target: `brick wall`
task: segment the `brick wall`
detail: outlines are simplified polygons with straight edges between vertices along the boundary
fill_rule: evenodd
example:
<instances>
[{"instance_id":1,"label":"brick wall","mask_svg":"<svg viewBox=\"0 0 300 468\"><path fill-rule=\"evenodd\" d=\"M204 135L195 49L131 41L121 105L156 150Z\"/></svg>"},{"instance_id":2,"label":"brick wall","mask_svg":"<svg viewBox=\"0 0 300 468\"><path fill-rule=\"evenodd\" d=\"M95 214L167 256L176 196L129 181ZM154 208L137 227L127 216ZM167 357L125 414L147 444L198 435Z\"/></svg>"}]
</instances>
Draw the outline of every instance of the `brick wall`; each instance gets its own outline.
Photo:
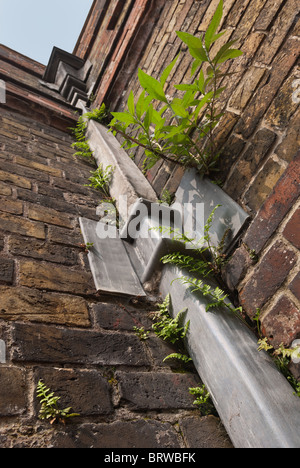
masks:
<instances>
[{"instance_id":1,"label":"brick wall","mask_svg":"<svg viewBox=\"0 0 300 468\"><path fill-rule=\"evenodd\" d=\"M2 108L0 114L0 337L5 343L6 359L0 366L1 397L0 406L0 444L1 448L22 447L103 447L107 448L130 447L150 447L231 446L216 417L200 417L193 405L193 398L188 391L189 387L198 385L199 379L192 367L188 373L178 373L173 367L161 362L172 350L152 333L147 341L143 342L134 334L133 327L139 326L151 331L152 322L148 315L154 306L150 303L97 295L87 261L87 256L79 245L82 241L78 220L79 215L96 220L95 211L102 194L85 186L93 166L73 157L72 140L67 133ZM71 406L81 415L65 426L59 425L53 426L38 419L39 405L34 394L39 378L60 397L61 407Z\"/></svg>"},{"instance_id":2,"label":"brick wall","mask_svg":"<svg viewBox=\"0 0 300 468\"><path fill-rule=\"evenodd\" d=\"M74 110L58 95L44 88L40 82L44 67L0 45L1 60L0 76L7 84L7 104L0 107L0 338L6 343L6 362L0 365L1 396L0 407L0 447L35 446L80 447L101 446L116 448L124 446L177 447L230 446L216 419L199 417L186 390L199 382L194 371L182 375L161 361L171 350L153 335L143 343L133 333L133 325L151 328L148 312L154 309L152 304L96 295L86 256L78 244L82 242L77 216L94 218L99 195L85 186L91 167L73 158L70 138L66 129L74 119ZM297 66L299 47L298 7L295 0L225 0L224 26L228 31L225 39L239 39L237 44L245 53L229 69L238 73L229 79L222 103L225 115L216 132L222 153L220 165L223 188L249 212L253 219L224 270L224 278L250 317L261 308L263 330L276 345L283 341L287 346L300 334L299 253L299 72ZM117 1L96 0L75 52L97 65L89 79L94 81L94 106L104 100L121 109L131 88L138 94L137 66L156 77L177 54L181 44L175 33L176 29L196 33L206 30L218 0L181 0L124 2L125 13L107 33L107 27L118 5ZM37 382L40 378L62 397L62 406L71 406L82 415L65 427L52 427L37 420L38 405L34 395ZM157 164L147 175L159 196L165 188L175 192L183 172L174 166ZM189 78L189 60L182 54L170 82L186 82ZM137 165L141 166L142 154L138 150L135 158Z\"/></svg>"},{"instance_id":3,"label":"brick wall","mask_svg":"<svg viewBox=\"0 0 300 468\"><path fill-rule=\"evenodd\" d=\"M300 335L299 290L299 152L299 105L300 73L298 62L300 45L299 36L299 4L294 0L280 0L275 2L270 0L225 0L222 29L226 29L225 40L238 40L235 46L245 53L230 65L224 65L224 71L235 72L232 76L225 78L222 84L227 87L220 100L220 108L225 114L216 130L216 137L221 153L217 178L222 184L223 189L251 215L253 222L243 238L240 246L231 259L224 273L228 285L237 296L245 311L251 317L260 307L265 332L276 346L282 342L288 345ZM180 48L183 52L170 77L166 93L173 96L174 88L170 85L190 82L190 59L174 31L179 30L198 35L206 29L220 0L207 0L199 2L191 0L167 0L162 4L154 2L161 10L152 32L147 41L129 80L127 75L120 72L111 84L112 91L116 82L123 80L122 101L118 103L107 95L108 104L112 103L113 108L124 108L130 89L137 97L141 90L137 77L138 67L157 78L165 67L175 58ZM165 189L175 193L183 173L182 169L174 165L159 162L146 174L159 197ZM141 168L144 157L142 149L137 149L135 155L136 164ZM132 57L141 39L137 39L131 50Z\"/></svg>"}]
</instances>

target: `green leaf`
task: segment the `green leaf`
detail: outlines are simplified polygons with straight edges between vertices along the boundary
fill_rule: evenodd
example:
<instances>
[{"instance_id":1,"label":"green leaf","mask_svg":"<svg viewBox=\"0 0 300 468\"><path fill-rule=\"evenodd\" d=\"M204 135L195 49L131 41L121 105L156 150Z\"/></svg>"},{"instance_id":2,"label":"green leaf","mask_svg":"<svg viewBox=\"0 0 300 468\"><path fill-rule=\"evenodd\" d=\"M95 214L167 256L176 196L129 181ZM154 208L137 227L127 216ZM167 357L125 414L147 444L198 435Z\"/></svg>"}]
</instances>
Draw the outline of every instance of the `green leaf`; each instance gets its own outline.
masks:
<instances>
[{"instance_id":1,"label":"green leaf","mask_svg":"<svg viewBox=\"0 0 300 468\"><path fill-rule=\"evenodd\" d=\"M198 88L203 95L205 92L205 85L204 87L205 79L203 70L201 70L200 73L198 81Z\"/></svg>"},{"instance_id":2,"label":"green leaf","mask_svg":"<svg viewBox=\"0 0 300 468\"><path fill-rule=\"evenodd\" d=\"M113 117L119 121L120 121L126 124L132 124L136 123L136 120L134 116L128 112L112 112Z\"/></svg>"},{"instance_id":3,"label":"green leaf","mask_svg":"<svg viewBox=\"0 0 300 468\"><path fill-rule=\"evenodd\" d=\"M225 30L223 31L222 31L214 36L212 39L212 43L213 43L219 39L221 37L228 31Z\"/></svg>"},{"instance_id":4,"label":"green leaf","mask_svg":"<svg viewBox=\"0 0 300 468\"><path fill-rule=\"evenodd\" d=\"M213 41L213 39L218 28L220 24L223 14L223 0L220 0L220 2L218 6L210 24L207 29L205 36L205 46L207 51L209 51L209 49Z\"/></svg>"},{"instance_id":5,"label":"green leaf","mask_svg":"<svg viewBox=\"0 0 300 468\"><path fill-rule=\"evenodd\" d=\"M178 54L175 58L167 67L164 71L161 76L160 81L162 85L163 86L164 86L167 80L175 65L178 59L180 54Z\"/></svg>"},{"instance_id":6,"label":"green leaf","mask_svg":"<svg viewBox=\"0 0 300 468\"><path fill-rule=\"evenodd\" d=\"M178 98L174 98L171 104L172 109L177 116L185 118L186 117L188 117L188 112L187 112L182 100Z\"/></svg>"},{"instance_id":7,"label":"green leaf","mask_svg":"<svg viewBox=\"0 0 300 468\"><path fill-rule=\"evenodd\" d=\"M238 41L236 40L232 40L223 45L217 53L213 60L213 63L217 64L219 59L223 56L232 45Z\"/></svg>"},{"instance_id":8,"label":"green leaf","mask_svg":"<svg viewBox=\"0 0 300 468\"><path fill-rule=\"evenodd\" d=\"M211 91L205 95L201 100L198 105L193 115L195 119L196 120L200 111L209 100L213 97L214 91Z\"/></svg>"},{"instance_id":9,"label":"green leaf","mask_svg":"<svg viewBox=\"0 0 300 468\"><path fill-rule=\"evenodd\" d=\"M202 62L202 60L197 60L197 59L193 62L191 70L191 76L192 76L196 73L197 69L201 66Z\"/></svg>"},{"instance_id":10,"label":"green leaf","mask_svg":"<svg viewBox=\"0 0 300 468\"><path fill-rule=\"evenodd\" d=\"M158 125L162 127L164 124L166 119L162 117L160 112L153 108L152 119L152 123L156 125Z\"/></svg>"},{"instance_id":11,"label":"green leaf","mask_svg":"<svg viewBox=\"0 0 300 468\"><path fill-rule=\"evenodd\" d=\"M176 31L177 36L189 47L193 48L202 47L202 40L199 38L189 33L184 32L180 31Z\"/></svg>"},{"instance_id":12,"label":"green leaf","mask_svg":"<svg viewBox=\"0 0 300 468\"><path fill-rule=\"evenodd\" d=\"M225 62L226 60L236 58L244 54L243 53L241 50L235 49L230 49L215 63L219 64Z\"/></svg>"},{"instance_id":13,"label":"green leaf","mask_svg":"<svg viewBox=\"0 0 300 468\"><path fill-rule=\"evenodd\" d=\"M140 69L139 70L138 75L141 86L145 89L152 98L159 100L163 102L168 103L168 102L163 89L163 85L161 83L151 76L147 74Z\"/></svg>"},{"instance_id":14,"label":"green leaf","mask_svg":"<svg viewBox=\"0 0 300 468\"><path fill-rule=\"evenodd\" d=\"M147 131L149 131L150 126L152 122L153 108L152 104L151 106L150 104L149 106L144 119L144 125Z\"/></svg>"},{"instance_id":15,"label":"green leaf","mask_svg":"<svg viewBox=\"0 0 300 468\"><path fill-rule=\"evenodd\" d=\"M209 60L208 56L205 50L201 44L201 47L199 48L189 48L190 53L192 56L194 58L199 61L205 62Z\"/></svg>"},{"instance_id":16,"label":"green leaf","mask_svg":"<svg viewBox=\"0 0 300 468\"><path fill-rule=\"evenodd\" d=\"M130 114L135 115L135 109L134 100L134 96L133 91L131 91L128 99L127 104Z\"/></svg>"},{"instance_id":17,"label":"green leaf","mask_svg":"<svg viewBox=\"0 0 300 468\"><path fill-rule=\"evenodd\" d=\"M144 89L140 96L137 102L136 107L136 114L138 119L142 119L141 118L143 114L143 106L145 98L145 92Z\"/></svg>"},{"instance_id":18,"label":"green leaf","mask_svg":"<svg viewBox=\"0 0 300 468\"><path fill-rule=\"evenodd\" d=\"M173 86L178 90L183 91L198 91L198 88L196 84L179 84L181 85L177 85Z\"/></svg>"}]
</instances>

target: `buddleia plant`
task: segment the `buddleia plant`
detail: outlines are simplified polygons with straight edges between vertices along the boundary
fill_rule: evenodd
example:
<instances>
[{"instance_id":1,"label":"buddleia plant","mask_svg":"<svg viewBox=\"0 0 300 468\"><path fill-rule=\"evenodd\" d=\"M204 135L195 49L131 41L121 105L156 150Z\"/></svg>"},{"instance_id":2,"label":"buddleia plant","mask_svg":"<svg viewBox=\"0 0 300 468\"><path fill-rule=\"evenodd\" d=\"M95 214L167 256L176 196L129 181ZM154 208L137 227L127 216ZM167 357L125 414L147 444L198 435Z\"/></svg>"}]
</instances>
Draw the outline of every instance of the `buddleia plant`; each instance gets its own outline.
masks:
<instances>
[{"instance_id":1,"label":"buddleia plant","mask_svg":"<svg viewBox=\"0 0 300 468\"><path fill-rule=\"evenodd\" d=\"M232 47L236 41L229 41L224 44L216 51L215 43L224 35L226 31L217 32L223 16L223 0L221 0L209 25L205 34L200 37L184 32L176 31L177 35L186 46L191 57L191 83L175 85L176 90L180 92L181 97L170 98L165 91L167 82L178 61L180 54L166 67L159 79L152 77L139 68L138 75L139 82L143 90L137 99L131 90L127 103L127 109L123 112L112 112L113 118L110 124L111 132L118 133L124 138L124 148L129 151L137 147L142 147L145 152L144 169L148 170L157 162L161 160L178 164L182 166L196 167L201 174L208 175L214 170L219 156L214 142L213 131L223 114L217 111L217 102L225 88L220 86L220 82L227 74L222 72L221 67L227 60L231 60L242 55L241 51Z\"/></svg>"}]
</instances>

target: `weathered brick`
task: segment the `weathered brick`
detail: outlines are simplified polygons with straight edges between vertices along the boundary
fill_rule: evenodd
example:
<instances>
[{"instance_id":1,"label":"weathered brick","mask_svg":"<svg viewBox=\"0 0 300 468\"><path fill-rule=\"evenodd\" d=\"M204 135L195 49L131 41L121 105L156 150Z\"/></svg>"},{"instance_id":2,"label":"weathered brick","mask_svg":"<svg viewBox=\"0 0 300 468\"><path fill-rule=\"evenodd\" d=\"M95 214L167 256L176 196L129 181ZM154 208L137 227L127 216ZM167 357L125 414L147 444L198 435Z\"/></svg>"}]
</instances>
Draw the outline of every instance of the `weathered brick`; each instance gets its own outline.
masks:
<instances>
[{"instance_id":1,"label":"weathered brick","mask_svg":"<svg viewBox=\"0 0 300 468\"><path fill-rule=\"evenodd\" d=\"M50 263L44 263L27 260L21 260L19 266L19 280L21 285L34 288L65 292L76 294L90 294L95 292L92 275L83 271L73 270L70 268Z\"/></svg>"},{"instance_id":2,"label":"weathered brick","mask_svg":"<svg viewBox=\"0 0 300 468\"><path fill-rule=\"evenodd\" d=\"M7 178L7 173L10 174L10 178L12 178L15 185L25 188L31 188L28 186L31 181L27 179L34 179L32 180L42 181L46 182L49 181L49 174L30 168L5 161L0 161L0 170L1 168L0 175L2 181L1 171L4 172Z\"/></svg>"},{"instance_id":3,"label":"weathered brick","mask_svg":"<svg viewBox=\"0 0 300 468\"><path fill-rule=\"evenodd\" d=\"M48 185L49 184L39 183L38 188L38 193L42 195L47 195L45 196L63 200L64 198L63 193L65 193L61 190Z\"/></svg>"},{"instance_id":4,"label":"weathered brick","mask_svg":"<svg viewBox=\"0 0 300 468\"><path fill-rule=\"evenodd\" d=\"M272 68L268 77L253 96L236 127L235 132L240 134L245 138L250 137L256 129L259 122L270 105L275 95L297 59L300 49L299 41L296 39L290 39L285 44L278 55L275 57Z\"/></svg>"},{"instance_id":5,"label":"weathered brick","mask_svg":"<svg viewBox=\"0 0 300 468\"><path fill-rule=\"evenodd\" d=\"M36 385L41 378L47 387L50 387L54 394L60 397L59 404L60 408L72 407L72 411L80 414L80 416L92 416L110 414L113 410L112 404L110 398L110 387L106 379L102 377L98 371L91 370L64 369L44 367L37 367L35 370L35 379ZM36 414L39 411L40 405L36 400ZM92 399L91 396L91 388L92 390Z\"/></svg>"},{"instance_id":6,"label":"weathered brick","mask_svg":"<svg viewBox=\"0 0 300 468\"><path fill-rule=\"evenodd\" d=\"M117 372L115 375L119 383L121 400L127 404L131 409L138 410L170 409L181 408L189 409L193 408L193 396L189 394L189 388L194 387L199 385L199 379L193 374L158 373L150 372L146 373L142 372L138 373L133 373Z\"/></svg>"},{"instance_id":7,"label":"weathered brick","mask_svg":"<svg viewBox=\"0 0 300 468\"><path fill-rule=\"evenodd\" d=\"M87 424L74 428L70 426L61 431L57 431L53 432L51 440L51 447L60 448L87 448L126 449L138 448L147 449L178 448L180 443L176 431L170 423L162 422L149 419L139 419L128 421L118 421L110 423Z\"/></svg>"},{"instance_id":8,"label":"weathered brick","mask_svg":"<svg viewBox=\"0 0 300 468\"><path fill-rule=\"evenodd\" d=\"M178 347L172 344L165 341L153 334L148 336L146 344L148 350L155 365L161 368L166 368L175 370L179 368L179 364L177 359L168 359L164 361L165 357L169 355L174 353L178 353ZM189 364L185 364L185 371L187 372L192 369L192 363L190 368Z\"/></svg>"},{"instance_id":9,"label":"weathered brick","mask_svg":"<svg viewBox=\"0 0 300 468\"><path fill-rule=\"evenodd\" d=\"M294 159L289 165L287 169L274 188L272 192L258 212L254 220L248 230L244 239L249 248L254 250L259 253L267 241L275 231L300 194L300 152L298 152Z\"/></svg>"},{"instance_id":10,"label":"weathered brick","mask_svg":"<svg viewBox=\"0 0 300 468\"><path fill-rule=\"evenodd\" d=\"M0 282L2 283L11 284L13 283L14 275L14 261L11 259L4 258L0 257Z\"/></svg>"},{"instance_id":11,"label":"weathered brick","mask_svg":"<svg viewBox=\"0 0 300 468\"><path fill-rule=\"evenodd\" d=\"M150 365L141 342L136 336L127 334L95 332L95 331L64 328L60 328L43 325L15 323L13 327L13 342L11 351L13 360L22 362L26 361L71 364L97 365L112 366L122 365L137 366L145 366Z\"/></svg>"},{"instance_id":12,"label":"weathered brick","mask_svg":"<svg viewBox=\"0 0 300 468\"><path fill-rule=\"evenodd\" d=\"M257 61L262 62L267 64L271 63L274 56L283 42L291 26L292 26L299 11L297 7L297 0L288 0L281 10L272 27L261 50L257 57L256 56ZM274 9L276 6L276 2L268 13L272 16L274 13ZM268 12L268 7L264 11Z\"/></svg>"},{"instance_id":13,"label":"weathered brick","mask_svg":"<svg viewBox=\"0 0 300 468\"><path fill-rule=\"evenodd\" d=\"M268 126L275 127L283 131L289 124L292 116L297 109L298 105L297 100L293 99L293 94L295 90L293 87L293 84L297 78L298 74L297 66L295 69L283 84L278 93L275 97L270 107L264 117L264 121L266 122ZM295 125L299 125L299 121L295 121Z\"/></svg>"},{"instance_id":14,"label":"weathered brick","mask_svg":"<svg viewBox=\"0 0 300 468\"><path fill-rule=\"evenodd\" d=\"M73 246L77 246L77 248L79 244L83 242L83 238L81 234L78 232L69 230L69 229L53 226L49 226L48 230L48 234L49 238L52 242L55 242L61 244Z\"/></svg>"},{"instance_id":15,"label":"weathered brick","mask_svg":"<svg viewBox=\"0 0 300 468\"><path fill-rule=\"evenodd\" d=\"M281 4L281 0L268 0L266 4L265 3L265 7L261 12L254 25L255 29L266 31L269 27Z\"/></svg>"},{"instance_id":16,"label":"weathered brick","mask_svg":"<svg viewBox=\"0 0 300 468\"><path fill-rule=\"evenodd\" d=\"M251 98L266 71L266 70L253 66L248 70L238 86L231 97L229 102L229 106L238 110L244 109Z\"/></svg>"},{"instance_id":17,"label":"weathered brick","mask_svg":"<svg viewBox=\"0 0 300 468\"><path fill-rule=\"evenodd\" d=\"M6 184L2 182L0 182L0 195L9 196L11 195L12 191L10 187Z\"/></svg>"},{"instance_id":18,"label":"weathered brick","mask_svg":"<svg viewBox=\"0 0 300 468\"><path fill-rule=\"evenodd\" d=\"M60 177L62 176L62 172L60 170L32 160L33 159L29 159L18 156L16 156L16 163L22 166L24 166L35 169L35 170L44 172L51 175L56 177Z\"/></svg>"},{"instance_id":19,"label":"weathered brick","mask_svg":"<svg viewBox=\"0 0 300 468\"><path fill-rule=\"evenodd\" d=\"M289 287L289 288L297 299L300 301L300 272L299 272L292 281Z\"/></svg>"},{"instance_id":20,"label":"weathered brick","mask_svg":"<svg viewBox=\"0 0 300 468\"><path fill-rule=\"evenodd\" d=\"M288 274L295 264L297 259L294 251L285 246L281 241L276 241L265 254L246 284L242 289L240 293L240 300L248 315L252 316L256 313L256 309L262 307L276 292L285 280Z\"/></svg>"},{"instance_id":21,"label":"weathered brick","mask_svg":"<svg viewBox=\"0 0 300 468\"><path fill-rule=\"evenodd\" d=\"M217 177L222 183L224 183L229 174L231 169L241 153L245 147L246 143L245 141L233 134L232 134L222 148L220 153L220 157L217 166L219 171ZM237 200L240 194L237 190L231 190L231 195L233 199ZM226 191L231 189L231 184L227 184L226 190L224 186L223 187ZM236 184L238 178L232 179L231 177L232 183Z\"/></svg>"},{"instance_id":22,"label":"weathered brick","mask_svg":"<svg viewBox=\"0 0 300 468\"><path fill-rule=\"evenodd\" d=\"M94 194L94 198L98 198L101 194L101 192L97 191L85 186L84 184L88 184L89 182L87 177L84 182L82 179L81 183L75 183L68 180L54 178L53 180L53 184L54 186L64 190L64 192L69 192L79 194L86 196L93 196ZM70 171L70 165L69 163L68 168ZM90 173L89 178L91 175Z\"/></svg>"},{"instance_id":23,"label":"weathered brick","mask_svg":"<svg viewBox=\"0 0 300 468\"><path fill-rule=\"evenodd\" d=\"M23 214L23 203L20 201L0 197L0 211L2 211L13 214L19 215Z\"/></svg>"},{"instance_id":24,"label":"weathered brick","mask_svg":"<svg viewBox=\"0 0 300 468\"><path fill-rule=\"evenodd\" d=\"M35 205L31 204L28 209L28 216L30 219L56 225L72 229L74 224L73 219L68 213L61 213L54 209L45 207L46 206Z\"/></svg>"},{"instance_id":25,"label":"weathered brick","mask_svg":"<svg viewBox=\"0 0 300 468\"><path fill-rule=\"evenodd\" d=\"M300 208L298 208L290 219L286 225L284 230L283 233L284 237L288 240L296 247L300 250Z\"/></svg>"},{"instance_id":26,"label":"weathered brick","mask_svg":"<svg viewBox=\"0 0 300 468\"><path fill-rule=\"evenodd\" d=\"M0 228L4 231L12 232L27 236L34 237L40 239L45 239L45 226L42 224L37 222L31 221L22 217L14 216L10 214L0 213Z\"/></svg>"},{"instance_id":27,"label":"weathered brick","mask_svg":"<svg viewBox=\"0 0 300 468\"><path fill-rule=\"evenodd\" d=\"M32 321L57 324L59 325L78 326L86 327L90 325L88 309L84 299L80 297L63 294L48 293L32 289L21 287L10 287L0 286L0 318L5 320L14 321L18 320L27 321Z\"/></svg>"},{"instance_id":28,"label":"weathered brick","mask_svg":"<svg viewBox=\"0 0 300 468\"><path fill-rule=\"evenodd\" d=\"M289 347L293 341L298 337L300 326L300 312L287 296L282 295L277 302L267 315L262 318L262 328L264 335L268 336L272 344L276 349L282 342L287 347Z\"/></svg>"},{"instance_id":29,"label":"weathered brick","mask_svg":"<svg viewBox=\"0 0 300 468\"><path fill-rule=\"evenodd\" d=\"M39 204L45 207L61 212L78 215L78 211L76 206L72 204L68 203L64 200L51 197L47 196L27 190L19 188L17 191L18 198L22 200L30 202L34 204Z\"/></svg>"},{"instance_id":30,"label":"weathered brick","mask_svg":"<svg viewBox=\"0 0 300 468\"><path fill-rule=\"evenodd\" d=\"M226 283L230 290L236 289L238 285L245 275L249 266L251 266L252 262L249 253L243 244L241 247L236 250L224 268L223 276Z\"/></svg>"},{"instance_id":31,"label":"weathered brick","mask_svg":"<svg viewBox=\"0 0 300 468\"><path fill-rule=\"evenodd\" d=\"M263 160L276 138L274 132L264 128L257 132L243 155L236 165L232 174L224 186L227 193L235 199L245 190L245 186L249 183L257 169ZM231 151L233 149L229 147L227 151Z\"/></svg>"},{"instance_id":32,"label":"weathered brick","mask_svg":"<svg viewBox=\"0 0 300 468\"><path fill-rule=\"evenodd\" d=\"M127 306L125 306L107 303L101 303L93 305L93 310L95 318L95 323L99 326L105 329L116 330L125 330L132 331L134 326L141 328L142 327L151 328L152 324L151 320L146 317L145 318L145 314L140 313L134 309Z\"/></svg>"},{"instance_id":33,"label":"weathered brick","mask_svg":"<svg viewBox=\"0 0 300 468\"><path fill-rule=\"evenodd\" d=\"M255 213L257 212L274 188L276 184L282 175L285 171L285 167L277 161L274 157L270 157L265 164L263 168L257 175L251 185L247 191L244 196L244 202L251 211Z\"/></svg>"},{"instance_id":34,"label":"weathered brick","mask_svg":"<svg viewBox=\"0 0 300 468\"><path fill-rule=\"evenodd\" d=\"M183 418L179 420L179 425L188 448L234 448L224 428L220 423L219 419L212 415L202 417L194 416Z\"/></svg>"},{"instance_id":35,"label":"weathered brick","mask_svg":"<svg viewBox=\"0 0 300 468\"><path fill-rule=\"evenodd\" d=\"M54 244L50 242L46 242L43 240L37 240L32 238L16 237L11 236L8 245L9 252L15 255L29 257L41 260L43 260L66 265L75 265L79 263L78 253L76 249L65 246Z\"/></svg>"},{"instance_id":36,"label":"weathered brick","mask_svg":"<svg viewBox=\"0 0 300 468\"><path fill-rule=\"evenodd\" d=\"M6 416L19 415L24 413L26 409L25 376L24 370L16 367L0 366L0 391L1 395L0 402L0 416Z\"/></svg>"},{"instance_id":37,"label":"weathered brick","mask_svg":"<svg viewBox=\"0 0 300 468\"><path fill-rule=\"evenodd\" d=\"M31 187L31 182L27 178L11 173L1 170L0 171L0 180L4 182L10 183L19 187L24 187L22 188L30 189Z\"/></svg>"},{"instance_id":38,"label":"weathered brick","mask_svg":"<svg viewBox=\"0 0 300 468\"><path fill-rule=\"evenodd\" d=\"M298 151L300 146L300 108L291 119L289 123L289 126L286 133L281 142L276 148L274 152L278 157L288 162L291 162L295 155Z\"/></svg>"}]
</instances>

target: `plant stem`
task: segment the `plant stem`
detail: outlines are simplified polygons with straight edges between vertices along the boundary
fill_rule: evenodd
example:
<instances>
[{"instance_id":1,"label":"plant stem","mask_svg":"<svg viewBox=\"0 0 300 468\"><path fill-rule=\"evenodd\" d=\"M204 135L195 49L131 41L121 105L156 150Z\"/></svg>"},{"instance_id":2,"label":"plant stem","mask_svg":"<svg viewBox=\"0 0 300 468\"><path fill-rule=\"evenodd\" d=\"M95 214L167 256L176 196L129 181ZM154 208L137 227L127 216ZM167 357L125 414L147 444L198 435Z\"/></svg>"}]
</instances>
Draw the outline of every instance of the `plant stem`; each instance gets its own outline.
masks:
<instances>
[{"instance_id":1,"label":"plant stem","mask_svg":"<svg viewBox=\"0 0 300 468\"><path fill-rule=\"evenodd\" d=\"M164 153L157 150L152 147L149 147L141 142L135 138L127 134L113 126L111 128L115 131L119 133L121 135L126 139L149 151L150 151L160 158L161 158L166 161L171 163L175 163L183 167L186 167L186 164L174 159L167 156Z\"/></svg>"}]
</instances>

